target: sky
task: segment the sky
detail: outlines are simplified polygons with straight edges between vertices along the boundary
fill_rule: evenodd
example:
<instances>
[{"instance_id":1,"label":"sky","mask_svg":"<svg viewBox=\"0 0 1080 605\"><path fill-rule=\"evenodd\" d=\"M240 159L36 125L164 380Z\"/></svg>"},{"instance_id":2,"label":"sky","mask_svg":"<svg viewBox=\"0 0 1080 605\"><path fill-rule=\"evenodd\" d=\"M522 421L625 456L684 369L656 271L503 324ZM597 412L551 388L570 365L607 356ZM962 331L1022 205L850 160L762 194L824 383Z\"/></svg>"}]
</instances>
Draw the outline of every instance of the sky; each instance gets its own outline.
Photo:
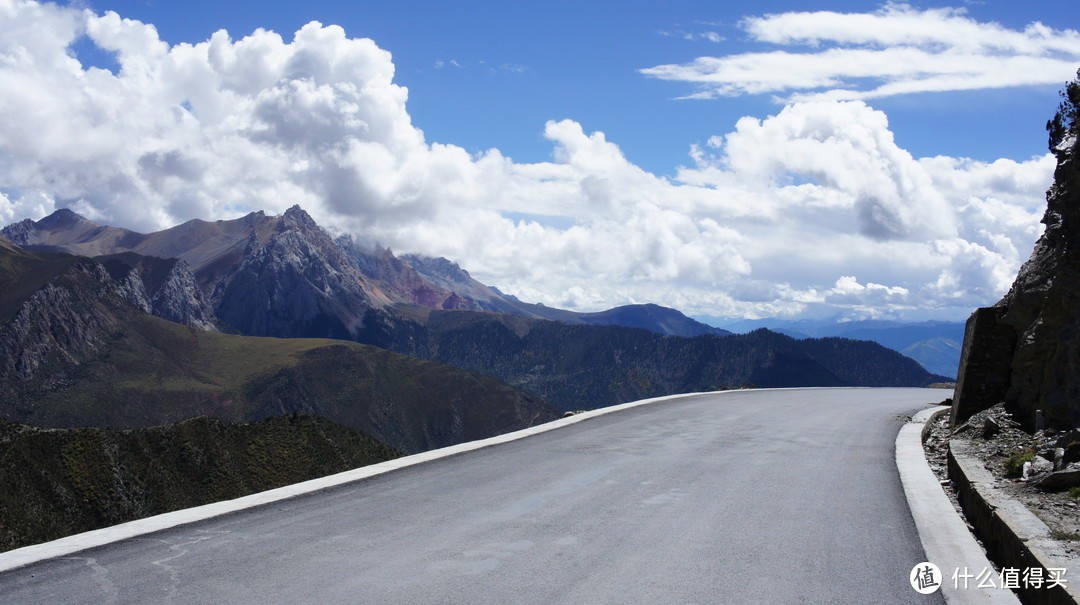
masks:
<instances>
[{"instance_id":1,"label":"sky","mask_svg":"<svg viewBox=\"0 0 1080 605\"><path fill-rule=\"evenodd\" d=\"M1080 69L1080 7L1071 1L901 3L765 1L755 3L602 1L548 2L216 2L163 0L48 2L0 0L0 224L36 219L66 206L100 223L149 232L192 219L231 219L259 209L275 215L298 203L332 234L351 234L362 243L452 259L481 281L527 301L584 311L649 301L708 318L964 319L975 307L993 304L1005 293L1037 238L1054 167L1044 126L1059 101L1057 93Z\"/></svg>"}]
</instances>

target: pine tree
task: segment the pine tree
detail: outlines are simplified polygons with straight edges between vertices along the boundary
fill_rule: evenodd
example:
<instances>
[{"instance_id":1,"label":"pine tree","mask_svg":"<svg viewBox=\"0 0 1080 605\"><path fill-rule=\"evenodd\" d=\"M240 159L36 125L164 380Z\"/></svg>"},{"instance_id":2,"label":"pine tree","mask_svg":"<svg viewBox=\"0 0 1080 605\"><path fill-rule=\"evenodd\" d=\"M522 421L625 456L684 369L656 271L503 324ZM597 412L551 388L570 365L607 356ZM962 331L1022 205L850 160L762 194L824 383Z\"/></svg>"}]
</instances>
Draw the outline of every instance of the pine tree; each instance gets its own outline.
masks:
<instances>
[{"instance_id":1,"label":"pine tree","mask_svg":"<svg viewBox=\"0 0 1080 605\"><path fill-rule=\"evenodd\" d=\"M1065 88L1059 92L1062 100L1053 118L1047 122L1046 126L1049 136L1049 149L1053 152L1069 133L1077 134L1077 130L1080 125L1080 70L1077 70L1077 80L1066 84Z\"/></svg>"}]
</instances>

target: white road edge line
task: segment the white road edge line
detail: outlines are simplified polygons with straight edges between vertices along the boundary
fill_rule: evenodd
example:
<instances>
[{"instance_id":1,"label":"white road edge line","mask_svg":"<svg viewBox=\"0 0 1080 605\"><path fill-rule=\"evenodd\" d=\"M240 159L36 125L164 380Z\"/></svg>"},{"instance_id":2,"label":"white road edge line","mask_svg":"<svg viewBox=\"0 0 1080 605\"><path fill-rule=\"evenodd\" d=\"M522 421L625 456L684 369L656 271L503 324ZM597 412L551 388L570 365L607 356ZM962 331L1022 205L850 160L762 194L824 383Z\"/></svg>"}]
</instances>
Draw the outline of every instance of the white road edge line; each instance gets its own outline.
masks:
<instances>
[{"instance_id":1,"label":"white road edge line","mask_svg":"<svg viewBox=\"0 0 1080 605\"><path fill-rule=\"evenodd\" d=\"M897 466L909 506L928 561L937 565L943 574L941 591L948 604L1020 604L1013 591L998 589L977 589L973 583L966 589L953 587L952 571L965 568L975 573L983 569L994 569L984 552L948 498L926 460L922 440L923 428L935 413L950 409L946 406L937 406L919 412L900 429L896 441L895 455Z\"/></svg>"},{"instance_id":2,"label":"white road edge line","mask_svg":"<svg viewBox=\"0 0 1080 605\"><path fill-rule=\"evenodd\" d=\"M403 468L511 441L557 429L599 416L631 408L673 399L718 393L719 392L681 394L645 399L588 411L535 426L492 437L419 453L311 480L261 492L238 498L175 511L69 536L48 542L28 546L0 553L0 573L41 561L67 555L119 541L299 496L358 481Z\"/></svg>"}]
</instances>

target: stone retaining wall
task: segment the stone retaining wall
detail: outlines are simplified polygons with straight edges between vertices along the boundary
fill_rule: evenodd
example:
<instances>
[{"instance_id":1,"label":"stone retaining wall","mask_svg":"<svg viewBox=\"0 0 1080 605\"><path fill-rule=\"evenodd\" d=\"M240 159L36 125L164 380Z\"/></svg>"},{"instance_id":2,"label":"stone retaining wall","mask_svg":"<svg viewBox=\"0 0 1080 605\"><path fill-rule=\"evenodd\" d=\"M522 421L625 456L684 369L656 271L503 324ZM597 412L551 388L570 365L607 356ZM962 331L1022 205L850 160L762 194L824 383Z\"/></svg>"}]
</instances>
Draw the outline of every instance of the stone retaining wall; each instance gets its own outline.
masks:
<instances>
[{"instance_id":1,"label":"stone retaining wall","mask_svg":"<svg viewBox=\"0 0 1080 605\"><path fill-rule=\"evenodd\" d=\"M950 440L948 452L948 475L955 485L957 497L965 515L993 561L1002 567L1023 570L1036 567L1043 568L1044 577L1049 578L1049 568L1066 568L1066 586L1038 589L1021 587L1017 592L1024 603L1039 605L1077 605L1080 601L1080 561L1063 550L1058 542L1051 537L1049 528L1021 503L1006 496L993 487L994 478L978 459L967 454L966 446L962 440Z\"/></svg>"}]
</instances>

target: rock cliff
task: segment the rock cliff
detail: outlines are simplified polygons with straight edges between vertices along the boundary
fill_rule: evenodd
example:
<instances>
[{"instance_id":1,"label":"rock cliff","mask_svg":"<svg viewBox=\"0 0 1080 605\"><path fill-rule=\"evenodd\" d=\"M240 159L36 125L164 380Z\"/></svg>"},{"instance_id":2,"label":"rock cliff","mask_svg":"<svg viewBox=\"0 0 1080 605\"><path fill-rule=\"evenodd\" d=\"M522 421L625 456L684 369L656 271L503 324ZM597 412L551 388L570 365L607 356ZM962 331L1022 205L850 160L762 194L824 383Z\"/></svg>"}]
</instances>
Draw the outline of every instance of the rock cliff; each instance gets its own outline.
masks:
<instances>
[{"instance_id":1,"label":"rock cliff","mask_svg":"<svg viewBox=\"0 0 1080 605\"><path fill-rule=\"evenodd\" d=\"M215 318L213 310L198 286L188 264L182 258L165 259L141 256L133 253L122 253L97 258L117 283L123 297L143 311L173 322L205 330L215 330Z\"/></svg>"},{"instance_id":2,"label":"rock cliff","mask_svg":"<svg viewBox=\"0 0 1080 605\"><path fill-rule=\"evenodd\" d=\"M36 380L45 388L65 383L83 362L109 349L111 343L138 312L150 313L194 328L213 330L213 315L182 260L143 257L132 253L91 259L58 253L35 253L24 250L3 239L0 246L0 281L5 288L0 297L0 381L13 380L23 383Z\"/></svg>"},{"instance_id":3,"label":"rock cliff","mask_svg":"<svg viewBox=\"0 0 1080 605\"><path fill-rule=\"evenodd\" d=\"M343 250L297 205L262 229L251 232L240 260L224 273L215 284L211 297L219 319L247 335L286 337L323 337L349 340L354 337L368 308L382 306L381 294L362 274L351 265Z\"/></svg>"},{"instance_id":4,"label":"rock cliff","mask_svg":"<svg viewBox=\"0 0 1080 605\"><path fill-rule=\"evenodd\" d=\"M1079 79L1066 87L1058 113L1048 125L1051 150L1057 158L1054 182L1047 194L1047 207L1042 221L1046 227L1030 258L1022 267L1010 291L995 306L977 310L968 321L952 413L954 423L962 422L975 413L1003 401L1010 412L1029 430L1043 427L1069 428L1080 426L1080 143L1080 128L1075 116L1080 103L1080 83Z\"/></svg>"},{"instance_id":5,"label":"rock cliff","mask_svg":"<svg viewBox=\"0 0 1080 605\"><path fill-rule=\"evenodd\" d=\"M120 325L122 316L115 312L125 306L116 284L110 280L101 265L82 259L72 263L51 281L30 293L0 330L0 379L27 381L37 378L53 383L63 383L69 370L105 347L112 334Z\"/></svg>"}]
</instances>

